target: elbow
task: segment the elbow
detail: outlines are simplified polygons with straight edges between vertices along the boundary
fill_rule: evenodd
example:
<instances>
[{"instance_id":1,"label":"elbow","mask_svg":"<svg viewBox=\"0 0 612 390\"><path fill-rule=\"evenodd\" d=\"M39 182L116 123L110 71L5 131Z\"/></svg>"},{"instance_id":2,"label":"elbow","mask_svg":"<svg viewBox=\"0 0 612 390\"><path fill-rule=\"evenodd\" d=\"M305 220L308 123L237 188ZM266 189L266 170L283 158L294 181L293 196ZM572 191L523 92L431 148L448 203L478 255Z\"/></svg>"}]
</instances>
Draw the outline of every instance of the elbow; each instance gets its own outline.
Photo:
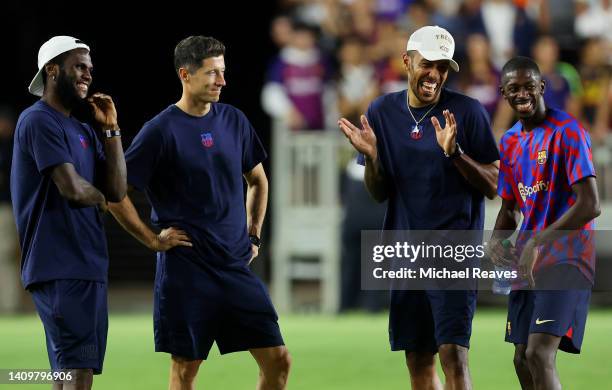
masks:
<instances>
[{"instance_id":1,"label":"elbow","mask_svg":"<svg viewBox=\"0 0 612 390\"><path fill-rule=\"evenodd\" d=\"M591 219L594 219L601 215L601 209L599 203L595 203L593 207L591 211L592 211L592 215Z\"/></svg>"},{"instance_id":2,"label":"elbow","mask_svg":"<svg viewBox=\"0 0 612 390\"><path fill-rule=\"evenodd\" d=\"M118 203L122 201L125 197L127 194L127 185L119 185L121 186L117 186L112 190L105 194L106 199L110 202Z\"/></svg>"}]
</instances>

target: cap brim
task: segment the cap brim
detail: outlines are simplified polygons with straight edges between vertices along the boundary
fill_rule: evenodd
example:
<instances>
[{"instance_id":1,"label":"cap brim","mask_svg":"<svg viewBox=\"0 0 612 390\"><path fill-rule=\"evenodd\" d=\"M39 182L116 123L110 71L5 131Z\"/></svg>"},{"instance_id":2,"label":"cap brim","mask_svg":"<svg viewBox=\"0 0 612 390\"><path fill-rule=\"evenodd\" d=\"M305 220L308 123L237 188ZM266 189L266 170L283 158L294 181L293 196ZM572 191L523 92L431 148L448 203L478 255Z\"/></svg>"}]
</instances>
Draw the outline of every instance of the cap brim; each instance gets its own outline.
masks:
<instances>
[{"instance_id":1,"label":"cap brim","mask_svg":"<svg viewBox=\"0 0 612 390\"><path fill-rule=\"evenodd\" d=\"M459 67L458 63L451 58L449 58L442 56L437 52L434 53L425 51L418 50L421 55L426 59L429 61L437 61L444 60L449 61L449 66L450 64L451 69L457 72L459 71Z\"/></svg>"},{"instance_id":2,"label":"cap brim","mask_svg":"<svg viewBox=\"0 0 612 390\"><path fill-rule=\"evenodd\" d=\"M44 87L42 73L44 71L44 67L42 67L36 74L32 80L28 88L28 91L32 94L39 97L43 95Z\"/></svg>"}]
</instances>

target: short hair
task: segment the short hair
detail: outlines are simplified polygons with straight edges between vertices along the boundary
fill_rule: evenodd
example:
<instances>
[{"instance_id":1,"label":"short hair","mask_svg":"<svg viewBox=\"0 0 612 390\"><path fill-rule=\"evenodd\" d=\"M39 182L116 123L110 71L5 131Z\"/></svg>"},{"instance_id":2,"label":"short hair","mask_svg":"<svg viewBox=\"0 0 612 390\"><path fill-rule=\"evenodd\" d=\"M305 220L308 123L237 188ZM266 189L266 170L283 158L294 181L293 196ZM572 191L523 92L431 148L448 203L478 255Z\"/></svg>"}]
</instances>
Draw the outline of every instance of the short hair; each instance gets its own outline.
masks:
<instances>
[{"instance_id":1,"label":"short hair","mask_svg":"<svg viewBox=\"0 0 612 390\"><path fill-rule=\"evenodd\" d=\"M177 75L180 67L185 67L191 72L197 71L202 65L202 61L207 58L219 56L225 54L225 46L219 41L212 37L200 36L191 36L184 39L177 44L174 51L174 64Z\"/></svg>"},{"instance_id":2,"label":"short hair","mask_svg":"<svg viewBox=\"0 0 612 390\"><path fill-rule=\"evenodd\" d=\"M66 59L69 55L72 50L70 50L65 52L58 55L46 63L48 64L49 63L56 64L60 66L60 69L63 69L64 63ZM42 75L41 73L43 84L43 86L46 86L47 79L47 75L45 70L43 68ZM45 68L46 64L42 67Z\"/></svg>"},{"instance_id":3,"label":"short hair","mask_svg":"<svg viewBox=\"0 0 612 390\"><path fill-rule=\"evenodd\" d=\"M509 60L502 68L501 77L502 75L502 84L505 82L507 74L516 71L520 69L525 70L529 70L533 72L539 77L541 77L541 73L539 68L535 61L528 57L521 56L517 56Z\"/></svg>"}]
</instances>

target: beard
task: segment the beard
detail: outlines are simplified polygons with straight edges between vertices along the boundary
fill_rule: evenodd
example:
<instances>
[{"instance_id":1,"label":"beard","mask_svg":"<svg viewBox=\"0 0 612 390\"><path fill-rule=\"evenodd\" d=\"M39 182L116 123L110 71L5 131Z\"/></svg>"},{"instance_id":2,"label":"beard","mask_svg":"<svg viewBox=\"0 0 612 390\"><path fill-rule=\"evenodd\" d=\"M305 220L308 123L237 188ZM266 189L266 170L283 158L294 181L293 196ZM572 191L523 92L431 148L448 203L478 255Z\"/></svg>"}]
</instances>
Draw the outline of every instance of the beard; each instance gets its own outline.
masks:
<instances>
[{"instance_id":1,"label":"beard","mask_svg":"<svg viewBox=\"0 0 612 390\"><path fill-rule=\"evenodd\" d=\"M57 80L57 92L59 99L65 107L71 109L75 109L82 108L85 104L85 99L81 98L78 94L75 87L75 80L68 76L65 71L61 67Z\"/></svg>"}]
</instances>

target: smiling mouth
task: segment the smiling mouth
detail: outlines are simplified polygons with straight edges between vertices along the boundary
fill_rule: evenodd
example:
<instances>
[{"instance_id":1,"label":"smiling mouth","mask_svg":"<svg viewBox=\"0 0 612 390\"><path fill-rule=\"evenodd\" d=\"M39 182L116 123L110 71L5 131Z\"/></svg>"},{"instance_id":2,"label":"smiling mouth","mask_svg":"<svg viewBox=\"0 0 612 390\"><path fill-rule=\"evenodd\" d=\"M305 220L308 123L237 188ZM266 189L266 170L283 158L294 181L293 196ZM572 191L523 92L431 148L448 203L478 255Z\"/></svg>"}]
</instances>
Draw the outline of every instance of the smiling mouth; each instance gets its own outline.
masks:
<instances>
[{"instance_id":1,"label":"smiling mouth","mask_svg":"<svg viewBox=\"0 0 612 390\"><path fill-rule=\"evenodd\" d=\"M89 85L87 83L83 82L77 82L77 89L79 89L81 91L86 93L88 91Z\"/></svg>"},{"instance_id":2,"label":"smiling mouth","mask_svg":"<svg viewBox=\"0 0 612 390\"><path fill-rule=\"evenodd\" d=\"M531 112L533 108L533 105L531 101L527 101L525 102L517 102L515 105L517 111L522 112Z\"/></svg>"},{"instance_id":3,"label":"smiling mouth","mask_svg":"<svg viewBox=\"0 0 612 390\"><path fill-rule=\"evenodd\" d=\"M419 84L421 88L426 94L430 95L434 95L437 89L439 83L435 82L424 81Z\"/></svg>"}]
</instances>

